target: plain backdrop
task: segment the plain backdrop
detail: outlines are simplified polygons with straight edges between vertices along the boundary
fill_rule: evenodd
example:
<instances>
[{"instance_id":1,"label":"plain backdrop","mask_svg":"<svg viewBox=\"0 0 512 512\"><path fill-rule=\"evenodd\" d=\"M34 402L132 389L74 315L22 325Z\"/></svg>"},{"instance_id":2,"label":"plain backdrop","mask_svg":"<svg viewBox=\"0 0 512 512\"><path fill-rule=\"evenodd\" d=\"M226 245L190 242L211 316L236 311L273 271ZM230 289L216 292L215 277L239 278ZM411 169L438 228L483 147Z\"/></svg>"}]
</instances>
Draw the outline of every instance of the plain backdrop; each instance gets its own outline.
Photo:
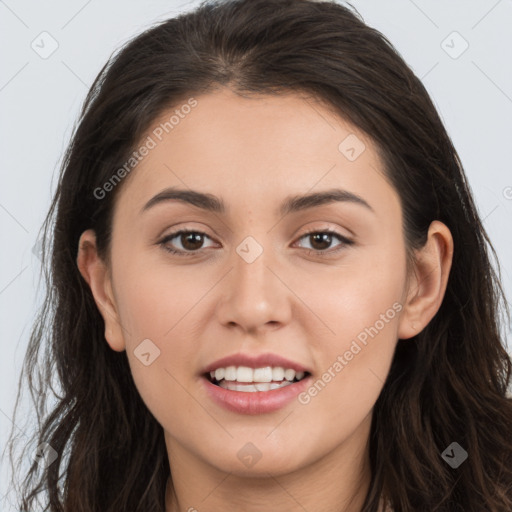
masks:
<instances>
[{"instance_id":1,"label":"plain backdrop","mask_svg":"<svg viewBox=\"0 0 512 512\"><path fill-rule=\"evenodd\" d=\"M41 266L34 247L57 180L60 160L88 89L111 53L154 22L191 9L200 3L157 0L146 1L50 0L44 2L0 0L1 65L0 69L1 149L0 222L1 229L0 316L2 356L0 360L0 445L2 449L9 433L21 365L33 320L43 291L37 287ZM366 21L387 36L427 88L460 155L486 229L497 251L502 268L502 280L509 302L512 297L512 122L512 0L361 0L351 1ZM5 459L1 466L0 510L13 511L4 497L8 470ZM508 331L508 347L512 353L512 336Z\"/></svg>"}]
</instances>

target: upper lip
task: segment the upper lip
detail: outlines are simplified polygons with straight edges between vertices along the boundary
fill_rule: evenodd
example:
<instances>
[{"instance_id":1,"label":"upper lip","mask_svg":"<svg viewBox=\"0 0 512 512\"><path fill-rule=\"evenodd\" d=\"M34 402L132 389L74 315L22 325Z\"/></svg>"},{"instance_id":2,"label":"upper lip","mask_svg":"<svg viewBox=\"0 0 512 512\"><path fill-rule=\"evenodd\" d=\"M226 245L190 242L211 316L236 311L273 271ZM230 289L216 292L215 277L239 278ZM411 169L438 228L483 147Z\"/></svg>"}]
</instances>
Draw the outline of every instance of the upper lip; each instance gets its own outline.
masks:
<instances>
[{"instance_id":1,"label":"upper lip","mask_svg":"<svg viewBox=\"0 0 512 512\"><path fill-rule=\"evenodd\" d=\"M276 354L268 353L253 355L237 353L219 359L207 365L202 372L206 374L219 368L224 368L230 366L243 366L253 368L261 368L269 366L274 367L282 367L286 369L292 369L299 372L299 371L311 373L309 369L299 363L290 360Z\"/></svg>"}]
</instances>

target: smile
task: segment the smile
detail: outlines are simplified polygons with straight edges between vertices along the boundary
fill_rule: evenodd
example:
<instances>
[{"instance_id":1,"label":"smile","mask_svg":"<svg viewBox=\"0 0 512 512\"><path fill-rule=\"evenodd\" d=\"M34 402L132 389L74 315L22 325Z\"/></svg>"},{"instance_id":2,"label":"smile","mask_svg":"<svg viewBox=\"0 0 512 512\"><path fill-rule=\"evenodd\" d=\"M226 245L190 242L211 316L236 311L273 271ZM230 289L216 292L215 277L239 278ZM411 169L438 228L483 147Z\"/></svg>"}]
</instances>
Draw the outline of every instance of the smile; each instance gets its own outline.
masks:
<instances>
[{"instance_id":1,"label":"smile","mask_svg":"<svg viewBox=\"0 0 512 512\"><path fill-rule=\"evenodd\" d=\"M303 392L311 385L312 377L309 372L299 372L300 381L297 378L297 374L294 370L288 371L281 367L271 368L273 379L269 382L257 382L259 372L251 376L242 366L242 380L244 376L248 382L239 382L238 379L229 380L222 378L218 382L215 376L212 377L210 373L202 375L201 379L207 396L213 403L230 412L247 415L258 415L271 413L282 409L296 401L298 395ZM227 368L214 370L228 370L228 378L233 376L232 370ZM257 368L253 371L264 370L268 378L269 370L265 368ZM274 380L274 369L277 378L284 377L280 380ZM238 376L239 367L234 367Z\"/></svg>"},{"instance_id":2,"label":"smile","mask_svg":"<svg viewBox=\"0 0 512 512\"><path fill-rule=\"evenodd\" d=\"M282 388L291 385L292 383L301 381L305 376L309 375L308 372L299 371L289 368L285 368L278 366L273 367L269 366L258 368L252 368L244 366L229 366L218 368L209 372L209 379L214 384L228 390L250 393L259 392L266 392Z\"/></svg>"}]
</instances>

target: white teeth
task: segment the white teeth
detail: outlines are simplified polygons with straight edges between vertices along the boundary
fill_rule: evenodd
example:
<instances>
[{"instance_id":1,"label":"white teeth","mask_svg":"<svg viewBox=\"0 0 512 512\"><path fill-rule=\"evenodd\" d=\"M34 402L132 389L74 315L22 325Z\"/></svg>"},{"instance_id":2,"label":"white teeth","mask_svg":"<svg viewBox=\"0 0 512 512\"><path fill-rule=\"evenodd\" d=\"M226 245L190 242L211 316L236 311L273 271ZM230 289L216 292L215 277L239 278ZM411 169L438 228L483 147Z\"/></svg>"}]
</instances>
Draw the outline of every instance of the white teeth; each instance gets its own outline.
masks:
<instances>
[{"instance_id":1,"label":"white teeth","mask_svg":"<svg viewBox=\"0 0 512 512\"><path fill-rule=\"evenodd\" d=\"M265 383L243 384L237 384L239 383L223 380L219 384L220 387L233 391L250 392L262 392L273 390L287 386L293 384L287 380L281 383Z\"/></svg>"},{"instance_id":2,"label":"white teeth","mask_svg":"<svg viewBox=\"0 0 512 512\"><path fill-rule=\"evenodd\" d=\"M225 374L224 379L228 381L235 381L237 377L237 371L236 366L230 366L226 368L225 369Z\"/></svg>"},{"instance_id":3,"label":"white teeth","mask_svg":"<svg viewBox=\"0 0 512 512\"><path fill-rule=\"evenodd\" d=\"M272 380L275 381L282 381L284 378L284 368L280 367L274 367L272 370Z\"/></svg>"},{"instance_id":4,"label":"white teeth","mask_svg":"<svg viewBox=\"0 0 512 512\"><path fill-rule=\"evenodd\" d=\"M240 365L237 369L237 376L236 380L239 382L244 382L249 383L254 381L254 371L252 368L241 366Z\"/></svg>"},{"instance_id":5,"label":"white teeth","mask_svg":"<svg viewBox=\"0 0 512 512\"><path fill-rule=\"evenodd\" d=\"M254 369L254 374L253 378L254 382L264 383L268 383L272 381L273 379L273 372L271 367L263 367L265 368L260 368Z\"/></svg>"},{"instance_id":6,"label":"white teeth","mask_svg":"<svg viewBox=\"0 0 512 512\"><path fill-rule=\"evenodd\" d=\"M270 389L270 384L271 383L267 382L258 383L260 382L253 384L257 391L269 391Z\"/></svg>"},{"instance_id":7,"label":"white teeth","mask_svg":"<svg viewBox=\"0 0 512 512\"><path fill-rule=\"evenodd\" d=\"M244 383L272 384L286 382L291 383L295 379L300 380L304 378L306 372L300 371L296 371L292 369L286 369L282 367L273 367L269 366L254 369L249 367L241 366L229 366L224 368L218 368L214 371L210 371L210 377L218 382L222 381ZM277 389L272 387L269 389Z\"/></svg>"},{"instance_id":8,"label":"white teeth","mask_svg":"<svg viewBox=\"0 0 512 512\"><path fill-rule=\"evenodd\" d=\"M286 369L284 373L284 376L286 380L290 381L290 382L294 380L296 372L292 369Z\"/></svg>"}]
</instances>

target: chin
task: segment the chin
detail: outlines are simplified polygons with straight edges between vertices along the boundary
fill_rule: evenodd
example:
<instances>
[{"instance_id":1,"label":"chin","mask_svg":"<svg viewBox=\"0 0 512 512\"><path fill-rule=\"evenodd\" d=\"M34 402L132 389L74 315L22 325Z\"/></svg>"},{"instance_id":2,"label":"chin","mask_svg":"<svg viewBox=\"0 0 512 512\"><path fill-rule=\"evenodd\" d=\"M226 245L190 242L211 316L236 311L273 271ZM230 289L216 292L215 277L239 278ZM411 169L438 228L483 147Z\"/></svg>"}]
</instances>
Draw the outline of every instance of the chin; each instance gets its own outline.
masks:
<instances>
[{"instance_id":1,"label":"chin","mask_svg":"<svg viewBox=\"0 0 512 512\"><path fill-rule=\"evenodd\" d=\"M233 442L237 446L227 448L223 454L205 454L205 459L220 471L244 477L263 477L285 475L298 470L308 465L305 455L303 444L299 442L285 446L281 444L277 449L274 443L265 442L264 436L259 440L253 437L253 442Z\"/></svg>"}]
</instances>

